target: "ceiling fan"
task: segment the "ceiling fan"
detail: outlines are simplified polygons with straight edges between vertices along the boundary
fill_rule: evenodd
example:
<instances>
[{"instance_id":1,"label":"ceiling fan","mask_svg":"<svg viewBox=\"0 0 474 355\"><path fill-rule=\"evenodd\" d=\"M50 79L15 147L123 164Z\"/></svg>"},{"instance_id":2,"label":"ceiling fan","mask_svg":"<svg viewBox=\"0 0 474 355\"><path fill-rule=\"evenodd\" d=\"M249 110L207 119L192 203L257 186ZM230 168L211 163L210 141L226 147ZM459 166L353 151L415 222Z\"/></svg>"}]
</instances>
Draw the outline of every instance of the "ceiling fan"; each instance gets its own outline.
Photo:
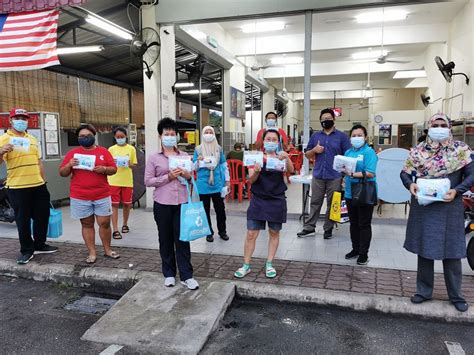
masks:
<instances>
[{"instance_id":1,"label":"ceiling fan","mask_svg":"<svg viewBox=\"0 0 474 355\"><path fill-rule=\"evenodd\" d=\"M465 77L466 81L466 85L469 85L470 80L468 76L466 74L462 73L453 73L453 69L455 68L455 63L453 62L452 61L446 64L443 61L439 56L436 56L435 59L437 66L447 82L450 83L452 82L452 76L457 75L462 75Z\"/></svg>"},{"instance_id":2,"label":"ceiling fan","mask_svg":"<svg viewBox=\"0 0 474 355\"><path fill-rule=\"evenodd\" d=\"M426 94L421 94L420 97L422 102L425 107L427 107L431 104L433 104L438 101L442 99L440 97L432 102L430 102L431 97L424 95Z\"/></svg>"}]
</instances>

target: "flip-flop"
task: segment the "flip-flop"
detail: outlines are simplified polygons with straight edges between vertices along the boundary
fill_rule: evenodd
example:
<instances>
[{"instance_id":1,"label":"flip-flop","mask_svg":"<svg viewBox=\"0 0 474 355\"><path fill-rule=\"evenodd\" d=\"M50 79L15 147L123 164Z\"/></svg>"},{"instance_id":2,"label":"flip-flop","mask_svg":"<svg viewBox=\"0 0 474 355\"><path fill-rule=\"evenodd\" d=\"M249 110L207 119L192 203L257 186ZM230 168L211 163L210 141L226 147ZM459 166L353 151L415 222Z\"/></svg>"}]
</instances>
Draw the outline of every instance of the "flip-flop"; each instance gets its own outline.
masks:
<instances>
[{"instance_id":1,"label":"flip-flop","mask_svg":"<svg viewBox=\"0 0 474 355\"><path fill-rule=\"evenodd\" d=\"M112 234L113 239L122 239L122 236L120 232L116 231Z\"/></svg>"},{"instance_id":2,"label":"flip-flop","mask_svg":"<svg viewBox=\"0 0 474 355\"><path fill-rule=\"evenodd\" d=\"M121 257L120 256L117 252L113 251L109 254L110 255L104 254L104 257L113 259L117 259Z\"/></svg>"},{"instance_id":3,"label":"flip-flop","mask_svg":"<svg viewBox=\"0 0 474 355\"><path fill-rule=\"evenodd\" d=\"M95 256L90 255L86 258L85 262L88 264L92 264L96 262L97 257Z\"/></svg>"},{"instance_id":4,"label":"flip-flop","mask_svg":"<svg viewBox=\"0 0 474 355\"><path fill-rule=\"evenodd\" d=\"M124 233L129 233L130 230L128 226L127 225L123 225L125 226L122 226L121 232Z\"/></svg>"}]
</instances>

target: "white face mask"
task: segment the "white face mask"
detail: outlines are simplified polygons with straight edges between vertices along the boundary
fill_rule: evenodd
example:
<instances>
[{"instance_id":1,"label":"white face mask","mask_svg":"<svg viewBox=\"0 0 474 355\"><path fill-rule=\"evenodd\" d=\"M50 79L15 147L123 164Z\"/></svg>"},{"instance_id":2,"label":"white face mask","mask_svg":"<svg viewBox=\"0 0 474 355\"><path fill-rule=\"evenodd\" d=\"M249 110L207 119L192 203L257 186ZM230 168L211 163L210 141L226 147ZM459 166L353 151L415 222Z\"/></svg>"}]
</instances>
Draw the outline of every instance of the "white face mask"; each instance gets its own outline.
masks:
<instances>
[{"instance_id":1,"label":"white face mask","mask_svg":"<svg viewBox=\"0 0 474 355\"><path fill-rule=\"evenodd\" d=\"M442 142L450 138L450 130L449 128L437 127L431 127L433 128L429 128L428 134L431 139L435 142Z\"/></svg>"},{"instance_id":2,"label":"white face mask","mask_svg":"<svg viewBox=\"0 0 474 355\"><path fill-rule=\"evenodd\" d=\"M213 142L215 138L215 135L213 134L204 134L203 137L204 142L209 143Z\"/></svg>"}]
</instances>

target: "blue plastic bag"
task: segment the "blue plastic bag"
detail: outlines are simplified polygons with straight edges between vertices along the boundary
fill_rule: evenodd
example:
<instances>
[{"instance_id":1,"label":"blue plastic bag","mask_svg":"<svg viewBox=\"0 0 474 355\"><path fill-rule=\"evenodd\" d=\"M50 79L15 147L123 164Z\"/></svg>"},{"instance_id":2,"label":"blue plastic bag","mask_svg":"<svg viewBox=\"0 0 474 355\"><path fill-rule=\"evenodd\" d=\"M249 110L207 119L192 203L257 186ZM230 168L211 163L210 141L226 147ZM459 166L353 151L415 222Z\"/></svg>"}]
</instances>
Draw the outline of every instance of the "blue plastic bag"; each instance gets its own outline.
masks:
<instances>
[{"instance_id":1,"label":"blue plastic bag","mask_svg":"<svg viewBox=\"0 0 474 355\"><path fill-rule=\"evenodd\" d=\"M58 238L63 235L62 216L62 211L54 209L51 205L50 211L50 215L48 223L47 238L54 238L52 239ZM33 232L33 220L31 220L31 229Z\"/></svg>"},{"instance_id":2,"label":"blue plastic bag","mask_svg":"<svg viewBox=\"0 0 474 355\"><path fill-rule=\"evenodd\" d=\"M180 240L186 242L192 241L210 235L211 233L207 219L207 216L202 202L192 202L191 194L189 187L189 183L186 183L188 196L188 203L181 205L180 224ZM198 189L193 178L192 183L196 194L198 194Z\"/></svg>"}]
</instances>

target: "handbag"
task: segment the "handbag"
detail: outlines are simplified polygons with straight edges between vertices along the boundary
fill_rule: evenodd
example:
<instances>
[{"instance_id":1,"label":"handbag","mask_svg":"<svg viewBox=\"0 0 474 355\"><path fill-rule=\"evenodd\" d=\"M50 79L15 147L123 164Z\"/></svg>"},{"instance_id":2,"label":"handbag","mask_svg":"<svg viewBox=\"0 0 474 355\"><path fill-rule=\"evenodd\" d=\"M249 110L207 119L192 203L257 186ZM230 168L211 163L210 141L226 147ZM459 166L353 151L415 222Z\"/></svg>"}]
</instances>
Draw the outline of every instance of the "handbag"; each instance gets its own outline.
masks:
<instances>
[{"instance_id":1,"label":"handbag","mask_svg":"<svg viewBox=\"0 0 474 355\"><path fill-rule=\"evenodd\" d=\"M186 181L187 192L188 196L188 203L181 205L180 220L180 241L187 242L195 240L210 235L211 233L208 222L206 213L202 202L193 202L191 196L189 183ZM195 194L198 194L198 190L194 178L192 178L192 183Z\"/></svg>"},{"instance_id":2,"label":"handbag","mask_svg":"<svg viewBox=\"0 0 474 355\"><path fill-rule=\"evenodd\" d=\"M51 203L50 212L48 223L47 238L51 238L55 239L58 238L63 235L62 215L62 211L54 209L54 208ZM33 220L31 220L31 230L33 230Z\"/></svg>"},{"instance_id":3,"label":"handbag","mask_svg":"<svg viewBox=\"0 0 474 355\"><path fill-rule=\"evenodd\" d=\"M340 192L336 191L333 195L331 203L329 219L335 222L342 224L348 222L349 222L348 211L345 199L341 197L344 195Z\"/></svg>"},{"instance_id":4,"label":"handbag","mask_svg":"<svg viewBox=\"0 0 474 355\"><path fill-rule=\"evenodd\" d=\"M363 178L358 181L360 182L355 183L351 183L352 205L356 207L361 206L373 205L377 205L377 200L376 181L367 181L367 178L365 172L361 172L363 173Z\"/></svg>"}]
</instances>

